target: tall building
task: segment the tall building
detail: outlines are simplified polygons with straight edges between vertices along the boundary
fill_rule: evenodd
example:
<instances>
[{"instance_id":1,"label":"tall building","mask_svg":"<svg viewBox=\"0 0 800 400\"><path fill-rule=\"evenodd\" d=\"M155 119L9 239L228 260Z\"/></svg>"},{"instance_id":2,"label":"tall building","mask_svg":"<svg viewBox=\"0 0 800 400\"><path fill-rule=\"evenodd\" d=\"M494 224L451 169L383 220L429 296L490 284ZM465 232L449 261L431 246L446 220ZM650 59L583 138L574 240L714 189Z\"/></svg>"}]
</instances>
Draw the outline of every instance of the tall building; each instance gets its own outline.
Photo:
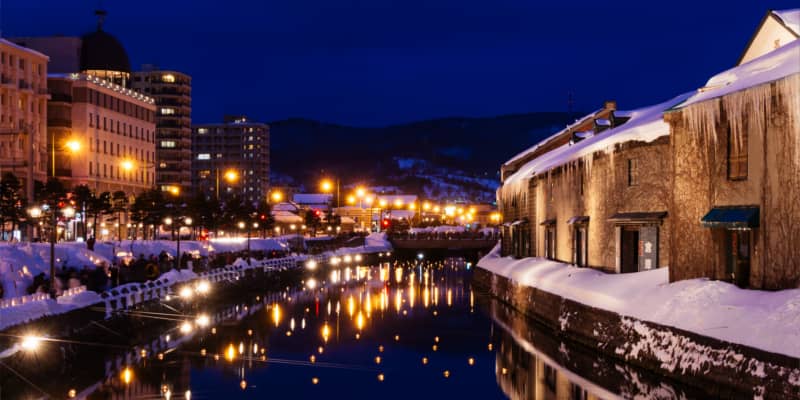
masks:
<instances>
[{"instance_id":1,"label":"tall building","mask_svg":"<svg viewBox=\"0 0 800 400\"><path fill-rule=\"evenodd\" d=\"M226 116L222 124L198 124L192 126L192 184L195 191L202 193L208 198L217 197L224 198L229 195L236 195L248 201L255 202L265 199L269 192L270 155L269 148L269 128L267 124L249 121L245 116Z\"/></svg>"},{"instance_id":2,"label":"tall building","mask_svg":"<svg viewBox=\"0 0 800 400\"><path fill-rule=\"evenodd\" d=\"M47 172L47 129L46 125L47 115L47 56L31 49L17 45L4 39L0 39L0 174L11 172L22 181L26 190L26 197L33 198L33 180L45 181Z\"/></svg>"},{"instance_id":3,"label":"tall building","mask_svg":"<svg viewBox=\"0 0 800 400\"><path fill-rule=\"evenodd\" d=\"M152 65L145 65L142 72L133 72L133 88L138 91L155 99L156 105L156 157L155 161L156 185L166 191L178 186L183 192L189 190L191 185L192 150L191 145L192 130L191 125L191 77L181 72L165 70L161 70Z\"/></svg>"},{"instance_id":4,"label":"tall building","mask_svg":"<svg viewBox=\"0 0 800 400\"><path fill-rule=\"evenodd\" d=\"M97 29L80 37L31 37L13 39L17 44L30 47L50 56L51 67L47 78L51 96L47 104L47 128L49 156L48 173L61 179L68 185L87 184L98 192L121 190L132 196L154 185L155 149L155 115L156 107L154 99L130 90L131 76L129 58L124 48L116 38L103 30L104 11L98 11Z\"/></svg>"}]
</instances>

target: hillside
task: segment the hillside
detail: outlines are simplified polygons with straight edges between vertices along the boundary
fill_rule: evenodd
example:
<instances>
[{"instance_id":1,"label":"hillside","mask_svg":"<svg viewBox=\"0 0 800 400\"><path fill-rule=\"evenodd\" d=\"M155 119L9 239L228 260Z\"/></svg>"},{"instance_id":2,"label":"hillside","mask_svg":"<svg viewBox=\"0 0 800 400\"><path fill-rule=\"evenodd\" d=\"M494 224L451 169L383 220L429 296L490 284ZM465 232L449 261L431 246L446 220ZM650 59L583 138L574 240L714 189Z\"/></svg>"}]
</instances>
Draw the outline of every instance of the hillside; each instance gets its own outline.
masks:
<instances>
[{"instance_id":1,"label":"hillside","mask_svg":"<svg viewBox=\"0 0 800 400\"><path fill-rule=\"evenodd\" d=\"M298 183L311 184L324 174L342 176L344 180L396 185L408 190L424 191L419 182L422 172L426 179L451 181L456 174L461 181L477 179L496 181L499 165L510 157L575 119L579 115L560 112L537 112L484 118L444 118L383 127L351 127L298 118L271 122L271 146L272 168L278 174L291 176ZM401 168L402 159L424 160L423 168ZM485 191L493 197L493 190L489 188ZM380 182L373 179L380 176Z\"/></svg>"}]
</instances>

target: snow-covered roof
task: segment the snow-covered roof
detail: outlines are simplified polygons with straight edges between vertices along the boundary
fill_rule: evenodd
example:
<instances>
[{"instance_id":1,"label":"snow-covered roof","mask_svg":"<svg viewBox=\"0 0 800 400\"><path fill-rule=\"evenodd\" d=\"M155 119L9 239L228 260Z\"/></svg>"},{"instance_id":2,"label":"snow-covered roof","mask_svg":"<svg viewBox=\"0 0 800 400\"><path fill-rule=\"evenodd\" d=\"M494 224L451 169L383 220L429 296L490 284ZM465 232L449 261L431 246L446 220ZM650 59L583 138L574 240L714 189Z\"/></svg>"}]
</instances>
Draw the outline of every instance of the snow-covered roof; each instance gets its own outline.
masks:
<instances>
[{"instance_id":1,"label":"snow-covered roof","mask_svg":"<svg viewBox=\"0 0 800 400\"><path fill-rule=\"evenodd\" d=\"M292 203L288 202L281 202L283 203L279 203L272 206L272 210L275 211L288 211L293 212L298 210L298 206Z\"/></svg>"},{"instance_id":2,"label":"snow-covered roof","mask_svg":"<svg viewBox=\"0 0 800 400\"><path fill-rule=\"evenodd\" d=\"M696 93L685 101L674 108L680 108L746 89L783 78L793 74L800 73L800 40L790 43L753 60L713 76L703 88L698 89Z\"/></svg>"},{"instance_id":3,"label":"snow-covered roof","mask_svg":"<svg viewBox=\"0 0 800 400\"><path fill-rule=\"evenodd\" d=\"M317 193L312 194L293 194L293 202L303 205L325 205L329 203L333 197L333 194Z\"/></svg>"},{"instance_id":4,"label":"snow-covered roof","mask_svg":"<svg viewBox=\"0 0 800 400\"><path fill-rule=\"evenodd\" d=\"M630 141L652 142L660 137L668 135L670 131L667 123L663 121L663 112L689 97L692 93L686 93L659 104L630 111L630 120L624 124L573 144L567 144L546 153L528 162L506 180L503 185L511 185L569 162L591 154L598 151L608 151L613 150L614 145Z\"/></svg>"},{"instance_id":5,"label":"snow-covered roof","mask_svg":"<svg viewBox=\"0 0 800 400\"><path fill-rule=\"evenodd\" d=\"M272 214L276 222L283 223L303 223L303 218L299 216L288 211L277 210L272 212Z\"/></svg>"},{"instance_id":6,"label":"snow-covered roof","mask_svg":"<svg viewBox=\"0 0 800 400\"><path fill-rule=\"evenodd\" d=\"M585 123L588 119L592 118L597 114L604 110L601 108L578 119L574 122L563 129L557 132L534 145L527 149L519 153L504 163L504 165L508 165L522 158L528 154L534 151L543 146L554 138L558 137L565 132L581 124Z\"/></svg>"},{"instance_id":7,"label":"snow-covered roof","mask_svg":"<svg viewBox=\"0 0 800 400\"><path fill-rule=\"evenodd\" d=\"M773 10L772 13L779 18L780 18L784 25L791 30L797 35L800 36L800 9L790 9L786 10Z\"/></svg>"}]
</instances>

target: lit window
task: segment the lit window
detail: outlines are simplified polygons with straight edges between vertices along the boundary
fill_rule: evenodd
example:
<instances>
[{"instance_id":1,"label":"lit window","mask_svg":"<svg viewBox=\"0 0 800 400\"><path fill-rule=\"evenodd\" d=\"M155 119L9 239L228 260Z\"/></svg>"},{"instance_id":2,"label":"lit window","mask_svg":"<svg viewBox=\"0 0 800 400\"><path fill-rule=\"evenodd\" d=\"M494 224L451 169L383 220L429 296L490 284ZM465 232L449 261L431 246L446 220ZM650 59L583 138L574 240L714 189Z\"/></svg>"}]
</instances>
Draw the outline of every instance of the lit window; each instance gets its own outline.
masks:
<instances>
[{"instance_id":1,"label":"lit window","mask_svg":"<svg viewBox=\"0 0 800 400\"><path fill-rule=\"evenodd\" d=\"M165 74L163 75L162 76L162 81L165 82L170 83L174 83L175 81L175 76L172 74Z\"/></svg>"},{"instance_id":2,"label":"lit window","mask_svg":"<svg viewBox=\"0 0 800 400\"><path fill-rule=\"evenodd\" d=\"M161 108L161 114L164 115L171 115L175 113L175 109L171 108Z\"/></svg>"},{"instance_id":3,"label":"lit window","mask_svg":"<svg viewBox=\"0 0 800 400\"><path fill-rule=\"evenodd\" d=\"M197 157L198 160L210 160L210 158L211 158L209 153L199 153Z\"/></svg>"},{"instance_id":4,"label":"lit window","mask_svg":"<svg viewBox=\"0 0 800 400\"><path fill-rule=\"evenodd\" d=\"M208 133L208 129L206 128L198 128L197 133L200 134L206 134Z\"/></svg>"},{"instance_id":5,"label":"lit window","mask_svg":"<svg viewBox=\"0 0 800 400\"><path fill-rule=\"evenodd\" d=\"M175 141L161 141L160 146L160 147L165 148L175 148L176 146L176 145Z\"/></svg>"}]
</instances>

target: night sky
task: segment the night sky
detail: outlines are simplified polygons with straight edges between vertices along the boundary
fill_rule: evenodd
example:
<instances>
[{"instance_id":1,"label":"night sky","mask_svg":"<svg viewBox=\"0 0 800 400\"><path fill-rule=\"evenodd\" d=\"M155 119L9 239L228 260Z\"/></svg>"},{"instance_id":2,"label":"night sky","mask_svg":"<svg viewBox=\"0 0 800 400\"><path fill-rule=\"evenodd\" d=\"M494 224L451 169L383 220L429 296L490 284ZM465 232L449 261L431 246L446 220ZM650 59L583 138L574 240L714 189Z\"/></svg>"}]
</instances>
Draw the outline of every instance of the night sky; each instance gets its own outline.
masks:
<instances>
[{"instance_id":1,"label":"night sky","mask_svg":"<svg viewBox=\"0 0 800 400\"><path fill-rule=\"evenodd\" d=\"M622 109L655 103L701 85L713 74L733 66L766 10L792 8L794 0L675 1L663 2L642 1L426 0L298 0L288 1L200 0L104 1L109 14L104 29L118 37L126 47L135 70L145 62L185 72L193 77L193 121L216 122L225 114L245 114L264 121L303 117L350 125L371 126L448 116L485 116L536 111L566 111L568 93L573 92L575 111L597 109L605 99L616 99ZM74 36L95 29L97 0L6 0L2 2L2 33L5 37L61 34Z\"/></svg>"}]
</instances>

